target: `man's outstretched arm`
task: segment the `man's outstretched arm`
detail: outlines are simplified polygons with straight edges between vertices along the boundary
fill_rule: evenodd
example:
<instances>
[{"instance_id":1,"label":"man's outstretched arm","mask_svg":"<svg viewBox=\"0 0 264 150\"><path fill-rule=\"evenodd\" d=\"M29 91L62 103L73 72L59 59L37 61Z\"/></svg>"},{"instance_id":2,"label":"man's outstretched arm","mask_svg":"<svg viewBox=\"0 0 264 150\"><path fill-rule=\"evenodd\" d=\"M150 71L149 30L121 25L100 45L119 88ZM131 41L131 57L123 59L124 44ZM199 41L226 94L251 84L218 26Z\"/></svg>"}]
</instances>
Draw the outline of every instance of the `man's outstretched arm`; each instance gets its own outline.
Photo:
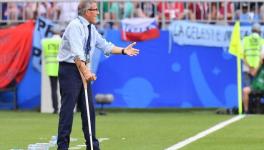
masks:
<instances>
[{"instance_id":1,"label":"man's outstretched arm","mask_svg":"<svg viewBox=\"0 0 264 150\"><path fill-rule=\"evenodd\" d=\"M132 47L137 44L135 43L137 42L134 42L132 43L125 48L114 46L112 49L111 53L114 54L122 54L130 56L135 56L139 54L139 50Z\"/></svg>"}]
</instances>

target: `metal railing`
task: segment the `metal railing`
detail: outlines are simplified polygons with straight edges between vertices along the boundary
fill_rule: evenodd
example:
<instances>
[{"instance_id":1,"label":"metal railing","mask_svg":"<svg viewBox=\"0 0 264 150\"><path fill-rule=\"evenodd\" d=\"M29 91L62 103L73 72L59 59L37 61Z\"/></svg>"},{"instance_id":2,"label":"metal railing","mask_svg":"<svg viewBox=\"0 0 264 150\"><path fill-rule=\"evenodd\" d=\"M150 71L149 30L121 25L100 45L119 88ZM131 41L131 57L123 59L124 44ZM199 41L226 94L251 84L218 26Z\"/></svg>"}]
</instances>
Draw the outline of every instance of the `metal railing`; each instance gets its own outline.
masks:
<instances>
[{"instance_id":1,"label":"metal railing","mask_svg":"<svg viewBox=\"0 0 264 150\"><path fill-rule=\"evenodd\" d=\"M99 22L98 23L100 28L118 28L121 20L125 18L144 17L151 17L156 18L161 28L166 28L173 20L184 20L214 24L226 24L224 25L232 24L234 21L239 20L245 24L251 24L254 22L264 23L264 4L263 0L256 0L252 1L244 0L165 0L139 0L114 0L110 1L106 0L102 0L98 2L99 13L98 18ZM6 25L24 22L29 19L35 19L39 16L44 16L56 22L68 22L77 15L78 0L53 0L49 1L43 0L1 0L0 7L0 22L2 25ZM73 13L70 16L69 13Z\"/></svg>"}]
</instances>

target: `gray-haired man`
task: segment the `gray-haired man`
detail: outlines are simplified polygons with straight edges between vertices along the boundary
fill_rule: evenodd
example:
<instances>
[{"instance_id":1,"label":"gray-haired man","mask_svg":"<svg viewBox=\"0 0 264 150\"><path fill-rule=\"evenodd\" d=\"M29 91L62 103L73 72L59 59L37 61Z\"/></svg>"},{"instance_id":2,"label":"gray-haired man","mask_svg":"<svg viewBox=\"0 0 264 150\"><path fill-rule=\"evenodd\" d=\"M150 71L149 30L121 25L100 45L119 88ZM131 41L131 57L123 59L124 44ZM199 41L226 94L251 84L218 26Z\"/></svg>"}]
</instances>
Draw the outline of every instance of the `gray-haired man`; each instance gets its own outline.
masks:
<instances>
[{"instance_id":1,"label":"gray-haired man","mask_svg":"<svg viewBox=\"0 0 264 150\"><path fill-rule=\"evenodd\" d=\"M85 94L80 73L76 65L80 66L80 72L88 82L87 93L88 91L89 105L92 134L93 150L99 150L99 143L95 135L95 113L92 98L92 94L90 85L90 81L96 79L96 76L85 66L89 61L90 57L95 49L95 47L101 49L105 55L116 54L122 54L130 56L136 56L140 52L132 47L136 44L134 42L125 48L118 47L107 41L99 34L94 25L92 25L96 23L96 17L99 13L96 1L90 0L81 1L78 7L78 12L79 16L75 19L70 22L65 31L62 39L62 43L59 52L58 56L59 64L59 80L61 96L61 101L62 103L59 116L58 139L57 143L58 145L58 149L61 150L68 149L70 140L70 135L72 126L73 118L73 111L77 102L79 104L81 113L83 134L86 140L87 149L90 149L89 134L88 129L88 125L85 101ZM80 61L76 62L76 58L79 58Z\"/></svg>"}]
</instances>

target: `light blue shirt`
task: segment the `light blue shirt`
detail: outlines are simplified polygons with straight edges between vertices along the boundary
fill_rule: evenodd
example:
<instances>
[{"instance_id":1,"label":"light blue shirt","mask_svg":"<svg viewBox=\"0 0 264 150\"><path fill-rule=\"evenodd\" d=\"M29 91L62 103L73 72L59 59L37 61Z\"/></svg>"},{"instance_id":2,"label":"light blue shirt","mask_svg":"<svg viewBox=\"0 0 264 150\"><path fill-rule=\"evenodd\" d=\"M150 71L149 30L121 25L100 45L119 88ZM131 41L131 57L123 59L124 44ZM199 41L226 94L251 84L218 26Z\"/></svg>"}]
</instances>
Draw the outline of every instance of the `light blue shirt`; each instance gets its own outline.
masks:
<instances>
[{"instance_id":1,"label":"light blue shirt","mask_svg":"<svg viewBox=\"0 0 264 150\"><path fill-rule=\"evenodd\" d=\"M110 55L111 51L114 46L111 42L108 42L100 35L93 24L91 27L91 43L90 41L91 48L90 53L86 56L85 55L86 44L88 37L89 32L87 27L90 23L84 18L80 16L79 15L76 19L72 20L66 28L64 34L62 38L62 42L59 50L58 57L57 57L59 62L63 62L74 63L74 58L78 56L81 60L86 61L87 57L88 62L96 49L97 48L103 51L105 55Z\"/></svg>"}]
</instances>

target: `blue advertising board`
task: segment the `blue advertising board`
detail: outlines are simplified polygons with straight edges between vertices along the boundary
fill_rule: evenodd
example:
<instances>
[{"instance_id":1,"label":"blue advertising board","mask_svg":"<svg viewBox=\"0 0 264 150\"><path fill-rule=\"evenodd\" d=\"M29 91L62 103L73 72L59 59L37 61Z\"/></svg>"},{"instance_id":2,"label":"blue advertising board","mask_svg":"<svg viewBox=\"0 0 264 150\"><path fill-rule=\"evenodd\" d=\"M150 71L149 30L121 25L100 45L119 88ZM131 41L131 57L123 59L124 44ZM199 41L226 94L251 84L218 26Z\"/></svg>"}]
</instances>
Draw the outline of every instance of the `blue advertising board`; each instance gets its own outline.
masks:
<instances>
[{"instance_id":1,"label":"blue advertising board","mask_svg":"<svg viewBox=\"0 0 264 150\"><path fill-rule=\"evenodd\" d=\"M179 45L175 43L171 43L170 36L168 31L161 31L160 38L137 43L136 48L140 50L140 54L136 57L132 57L116 55L103 60L98 67L97 78L93 85L94 90L94 94L103 93L109 93L114 95L114 101L111 107L144 108L175 107L181 108L204 107L232 107L237 106L236 65L235 58L229 54L225 48L213 47ZM120 36L120 32L116 30L108 30L106 38L117 45L125 47L130 43L121 41Z\"/></svg>"}]
</instances>

